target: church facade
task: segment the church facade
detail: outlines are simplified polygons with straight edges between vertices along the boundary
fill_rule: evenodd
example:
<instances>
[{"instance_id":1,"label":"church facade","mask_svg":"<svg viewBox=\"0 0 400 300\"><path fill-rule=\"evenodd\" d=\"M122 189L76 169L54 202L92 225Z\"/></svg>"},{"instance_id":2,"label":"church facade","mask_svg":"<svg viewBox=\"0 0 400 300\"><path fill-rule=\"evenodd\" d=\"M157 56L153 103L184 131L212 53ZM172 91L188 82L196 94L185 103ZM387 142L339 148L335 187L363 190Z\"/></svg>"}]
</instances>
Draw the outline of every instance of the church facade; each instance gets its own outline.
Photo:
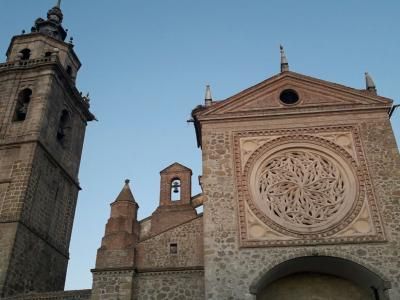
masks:
<instances>
[{"instance_id":1,"label":"church facade","mask_svg":"<svg viewBox=\"0 0 400 300\"><path fill-rule=\"evenodd\" d=\"M258 299L349 299L400 300L400 159L390 120L394 101L378 95L371 77L366 73L366 88L360 90L291 72L283 50L281 48L281 69L278 74L224 100L214 101L208 86L204 103L193 109L192 120L198 145L202 151L203 171L199 181L203 193L192 195L192 171L177 162L160 171L160 198L158 207L151 216L142 220L137 219L138 205L127 181L111 206L111 211L97 255L91 290L63 291L68 259L68 251L79 186L77 179L86 124L96 118L90 111L89 99L76 90L75 81L80 63L71 43L65 43L66 33L62 26L63 17L59 3L48 12L47 19L37 19L31 33L13 37L5 61L0 68L0 299L90 299L94 300L169 299ZM203 213L197 213L196 208L203 206Z\"/></svg>"}]
</instances>

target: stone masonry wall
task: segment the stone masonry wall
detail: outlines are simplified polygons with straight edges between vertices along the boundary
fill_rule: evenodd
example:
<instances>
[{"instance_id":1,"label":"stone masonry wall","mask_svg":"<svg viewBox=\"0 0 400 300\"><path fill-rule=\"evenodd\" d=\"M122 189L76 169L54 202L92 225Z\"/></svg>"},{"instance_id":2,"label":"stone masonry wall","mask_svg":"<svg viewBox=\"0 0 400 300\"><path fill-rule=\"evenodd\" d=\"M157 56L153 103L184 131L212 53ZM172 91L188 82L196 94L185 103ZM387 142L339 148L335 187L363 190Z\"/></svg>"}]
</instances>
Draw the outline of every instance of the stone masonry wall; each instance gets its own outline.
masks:
<instances>
[{"instance_id":1,"label":"stone masonry wall","mask_svg":"<svg viewBox=\"0 0 400 300\"><path fill-rule=\"evenodd\" d=\"M47 103L44 104L40 136L41 141L52 155L75 180L78 175L86 127L86 123L78 109L75 107L73 98L67 91L62 82L55 76L51 76L48 83L51 87L46 95ZM63 143L59 143L56 137L60 118L63 110L68 110L70 119L66 129L64 131L65 135Z\"/></svg>"},{"instance_id":2,"label":"stone masonry wall","mask_svg":"<svg viewBox=\"0 0 400 300\"><path fill-rule=\"evenodd\" d=\"M2 223L0 226L0 233L1 231L0 240L0 291L3 290L6 283L7 275L7 271L9 266L9 262L11 258L12 251L14 244L14 240L17 229L17 223ZM1 299L1 293L0 296Z\"/></svg>"},{"instance_id":3,"label":"stone masonry wall","mask_svg":"<svg viewBox=\"0 0 400 300\"><path fill-rule=\"evenodd\" d=\"M8 281L7 274L9 269L13 267L11 260L18 230L18 224L13 222L19 219L23 208L27 188L31 171L31 162L33 158L34 149L33 144L23 144L19 146L12 146L2 145L0 140L0 222L0 298L5 285Z\"/></svg>"},{"instance_id":4,"label":"stone masonry wall","mask_svg":"<svg viewBox=\"0 0 400 300\"><path fill-rule=\"evenodd\" d=\"M139 270L144 269L175 268L198 267L203 265L203 217L198 217L196 218L143 241L139 242L136 249L136 265ZM172 243L177 245L177 253L170 253L170 244Z\"/></svg>"},{"instance_id":5,"label":"stone masonry wall","mask_svg":"<svg viewBox=\"0 0 400 300\"><path fill-rule=\"evenodd\" d=\"M24 225L19 224L17 228L16 237L13 246L13 251L9 260L11 268L8 269L5 281L7 288L4 292L4 296L27 293L33 291L63 290L65 281L65 277L68 261L68 257L59 252L43 239L41 239Z\"/></svg>"},{"instance_id":6,"label":"stone masonry wall","mask_svg":"<svg viewBox=\"0 0 400 300\"><path fill-rule=\"evenodd\" d=\"M205 200L204 209L204 221L205 281L205 299L254 299L254 295L250 295L249 287L260 279L262 275L278 264L292 258L313 255L315 254L345 258L360 264L373 271L391 284L391 289L387 292L391 300L400 298L400 192L400 162L397 148L386 113L356 115L338 115L307 117L307 119L273 119L266 122L258 121L242 123L207 124L203 125L203 184ZM388 242L374 243L319 245L315 246L302 246L251 248L239 248L238 214L233 161L233 132L239 130L249 130L281 128L292 128L347 124L355 124L359 124L363 146L368 164L385 229Z\"/></svg>"},{"instance_id":7,"label":"stone masonry wall","mask_svg":"<svg viewBox=\"0 0 400 300\"><path fill-rule=\"evenodd\" d=\"M92 300L105 300L118 299L122 300L141 299L204 299L203 256L203 220L201 215L191 220L160 233L139 242L134 250L118 251L116 260L120 254L124 259L129 251L134 251L135 261L135 268L129 267L106 267L100 268L96 265L97 269L92 270L93 274ZM171 253L171 244L175 245L176 253Z\"/></svg>"},{"instance_id":8,"label":"stone masonry wall","mask_svg":"<svg viewBox=\"0 0 400 300\"><path fill-rule=\"evenodd\" d=\"M191 271L178 271L139 273L135 279L134 300L161 300L165 299L174 300L204 300L204 274L202 270L193 270Z\"/></svg>"},{"instance_id":9,"label":"stone masonry wall","mask_svg":"<svg viewBox=\"0 0 400 300\"><path fill-rule=\"evenodd\" d=\"M31 143L14 149L14 159L7 155L9 167L0 160L0 164L5 165L4 170L10 170L2 175L4 179L1 202L0 215L2 222L21 222L13 225L5 223L1 225L2 238L0 244L3 260L0 269L0 285L7 284L12 288L4 292L6 296L13 292L29 291L33 289L40 291L63 288L68 258L68 249L76 203L78 188L67 179L50 160L48 156L40 147L36 147ZM6 228L14 227L11 231ZM20 278L29 278L25 281Z\"/></svg>"},{"instance_id":10,"label":"stone masonry wall","mask_svg":"<svg viewBox=\"0 0 400 300\"><path fill-rule=\"evenodd\" d=\"M10 297L3 299L6 300L83 300L90 299L91 294L91 290L87 289L87 290L62 291L58 292L42 293L36 293L28 294L21 296Z\"/></svg>"},{"instance_id":11,"label":"stone masonry wall","mask_svg":"<svg viewBox=\"0 0 400 300\"><path fill-rule=\"evenodd\" d=\"M113 300L117 299L122 300L131 300L132 298L134 271L132 270L110 270L108 271L97 271L93 272L93 280L92 293L91 300Z\"/></svg>"},{"instance_id":12,"label":"stone masonry wall","mask_svg":"<svg viewBox=\"0 0 400 300\"><path fill-rule=\"evenodd\" d=\"M37 147L35 153L31 176L24 201L24 209L21 217L22 221L66 255L68 255L68 251L78 193L78 188L50 157L41 147Z\"/></svg>"},{"instance_id":13,"label":"stone masonry wall","mask_svg":"<svg viewBox=\"0 0 400 300\"><path fill-rule=\"evenodd\" d=\"M25 65L2 64L0 68L0 233L0 255L0 294L7 295L35 290L39 291L63 289L68 258L68 250L79 187L77 178L86 124L85 118L75 99L78 94L58 70L54 59L52 62L37 60ZM14 119L17 104L21 91L28 88L32 91L25 120ZM66 143L61 143L56 139L61 113L65 108L70 112L70 122L66 131Z\"/></svg>"}]
</instances>

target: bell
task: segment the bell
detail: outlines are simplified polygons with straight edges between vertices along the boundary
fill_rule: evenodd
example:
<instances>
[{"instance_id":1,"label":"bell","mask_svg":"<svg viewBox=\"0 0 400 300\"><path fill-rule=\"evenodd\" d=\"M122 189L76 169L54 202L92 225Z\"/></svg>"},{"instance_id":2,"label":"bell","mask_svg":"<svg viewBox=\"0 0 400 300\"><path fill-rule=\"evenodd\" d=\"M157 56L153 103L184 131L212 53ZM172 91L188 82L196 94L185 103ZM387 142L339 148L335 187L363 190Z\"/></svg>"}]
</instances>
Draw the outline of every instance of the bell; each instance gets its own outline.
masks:
<instances>
[{"instance_id":1,"label":"bell","mask_svg":"<svg viewBox=\"0 0 400 300\"><path fill-rule=\"evenodd\" d=\"M176 181L172 183L173 193L179 193L179 190L180 186L179 182Z\"/></svg>"}]
</instances>

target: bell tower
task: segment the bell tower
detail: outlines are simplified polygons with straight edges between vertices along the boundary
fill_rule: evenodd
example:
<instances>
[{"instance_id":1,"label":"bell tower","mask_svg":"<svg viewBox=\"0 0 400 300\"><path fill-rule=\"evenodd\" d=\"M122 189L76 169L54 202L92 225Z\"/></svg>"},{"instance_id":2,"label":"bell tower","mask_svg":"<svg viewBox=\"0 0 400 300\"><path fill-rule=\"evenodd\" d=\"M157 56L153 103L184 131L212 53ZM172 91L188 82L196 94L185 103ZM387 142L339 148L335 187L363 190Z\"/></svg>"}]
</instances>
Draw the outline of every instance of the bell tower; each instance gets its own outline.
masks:
<instances>
[{"instance_id":1,"label":"bell tower","mask_svg":"<svg viewBox=\"0 0 400 300\"><path fill-rule=\"evenodd\" d=\"M0 298L21 293L63 290L69 256L69 246L79 187L78 174L86 126L88 121L92 121L95 117L89 110L89 99L81 95L74 84L81 64L74 51L72 43L65 43L67 34L62 25L63 15L59 2L47 12L47 19L39 18L35 21L30 33L14 36L7 51L7 61L0 64Z\"/></svg>"},{"instance_id":2,"label":"bell tower","mask_svg":"<svg viewBox=\"0 0 400 300\"><path fill-rule=\"evenodd\" d=\"M160 172L160 200L159 205L155 212L152 215L151 230L151 234L155 235L173 227L183 223L196 217L197 215L196 211L191 204L191 181L192 171L188 168L178 163L174 163L169 166Z\"/></svg>"}]
</instances>

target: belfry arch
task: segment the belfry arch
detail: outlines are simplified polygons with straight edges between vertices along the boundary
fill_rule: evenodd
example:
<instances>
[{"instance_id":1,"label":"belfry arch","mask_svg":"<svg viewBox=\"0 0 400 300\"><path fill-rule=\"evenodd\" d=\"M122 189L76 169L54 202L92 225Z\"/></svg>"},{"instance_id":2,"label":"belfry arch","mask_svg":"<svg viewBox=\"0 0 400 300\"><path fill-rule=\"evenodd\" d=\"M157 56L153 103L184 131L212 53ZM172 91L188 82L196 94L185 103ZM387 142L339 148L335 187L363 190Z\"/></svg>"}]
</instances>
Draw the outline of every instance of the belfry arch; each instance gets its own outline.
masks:
<instances>
[{"instance_id":1,"label":"belfry arch","mask_svg":"<svg viewBox=\"0 0 400 300\"><path fill-rule=\"evenodd\" d=\"M315 300L324 299L323 293L329 293L333 290L338 296L329 299L354 299L355 295L359 295L359 299L384 300L389 300L386 290L390 288L389 283L374 272L359 264L349 260L341 258L328 256L307 256L291 259L283 262L274 267L254 282L250 287L250 292L257 300L272 299L276 296L283 300L288 299L297 293L301 291L303 296L307 297L304 291L306 285L310 296ZM288 293L289 288L292 294ZM317 294L321 291L321 295ZM296 298L300 300L304 298Z\"/></svg>"}]
</instances>

